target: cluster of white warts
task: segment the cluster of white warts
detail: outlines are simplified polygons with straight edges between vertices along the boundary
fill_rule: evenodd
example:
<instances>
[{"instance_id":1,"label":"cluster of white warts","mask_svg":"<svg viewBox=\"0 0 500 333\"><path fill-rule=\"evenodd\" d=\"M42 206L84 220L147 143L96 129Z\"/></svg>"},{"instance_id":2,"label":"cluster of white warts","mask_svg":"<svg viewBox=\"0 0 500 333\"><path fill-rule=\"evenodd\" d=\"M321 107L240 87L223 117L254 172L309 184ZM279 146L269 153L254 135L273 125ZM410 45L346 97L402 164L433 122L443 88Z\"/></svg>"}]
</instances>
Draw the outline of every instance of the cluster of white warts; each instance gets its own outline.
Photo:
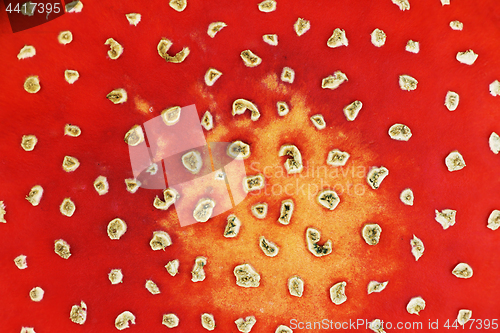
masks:
<instances>
[{"instance_id":1,"label":"cluster of white warts","mask_svg":"<svg viewBox=\"0 0 500 333\"><path fill-rule=\"evenodd\" d=\"M162 40L158 47L160 55L168 61L180 63L189 55L189 48L172 57L165 53L171 45L169 40ZM382 229L376 224L366 224L361 235L369 245L377 245ZM163 231L156 231L151 240L150 245L153 250L163 250L172 243L168 234ZM112 239L119 239L127 230L126 222L116 217L108 226L108 236ZM409 128L402 124L394 124L389 130L389 135L393 140L408 141L412 134ZM449 171L460 170L465 167L465 162L459 151L452 151L444 160ZM440 212L436 210L436 220L445 229L455 224L456 210L445 209ZM374 190L388 174L386 167L372 168L367 177L367 181ZM335 89L347 80L347 76L338 70L333 75L323 79L322 89ZM346 301L345 282L339 282L330 289L331 301L338 305ZM328 47L334 48L348 45L348 41L344 30L337 28L327 42ZM85 324L87 307L83 300L80 306L75 305L71 308L70 319L77 324ZM205 257L197 257L192 270L193 282L203 281L205 277L204 266L208 263ZM129 327L129 322L135 324L135 316L126 310L116 318L115 325L117 329L121 330ZM302 297L304 285L301 277L295 276L289 279L290 295ZM240 53L245 66L254 67L262 64L262 59L251 51L247 50ZM108 53L109 59L116 60L123 54L123 47L110 37L105 44L110 46ZM230 214L224 236L229 237L237 236L241 222L234 216ZM35 184L26 198L33 206L38 206L43 195L43 187ZM407 311L411 314L417 314L425 308L425 301L420 297L413 297L407 305ZM409 75L400 75L399 84L402 90L412 91L417 88L418 81ZM66 260L71 256L69 243L60 239L55 241L55 252ZM451 273L460 278L470 278L473 273L472 269L467 263L459 263ZM245 318L239 318L235 322L239 331L248 333L257 320L252 316ZM29 93L37 93L41 88L38 76L28 76L23 87ZM279 248L262 236L259 241L263 252L269 256L277 256ZM357 116L362 104L359 100L343 108L348 121L353 121ZM100 196L109 192L109 185L105 176L97 176L93 186ZM126 103L127 97L125 89L119 88L111 92L108 97L114 104ZM478 57L472 50L457 53L456 58L461 63L472 65ZM371 35L371 41L374 46L381 47L385 44L387 36L381 29L375 29ZM449 90L444 103L448 110L453 111L458 107L459 95ZM81 164L75 157L65 156L63 163L64 172L74 172ZM417 261L422 256L424 249L422 241L415 236L411 241L412 253ZM309 31L311 26L308 20L299 18L294 25L295 31L299 37ZM24 135L20 146L27 151L32 151L39 140L33 135ZM69 217L74 214L76 207L70 198L65 198L60 208L62 214ZM223 73L211 67L205 75L206 86L212 86ZM333 211L340 200L337 196L332 207L332 201L321 198L332 193L319 193L317 203ZM203 313L201 317L202 326L209 331L215 329L215 320L212 314ZM500 227L500 211L495 210L490 215L487 226L494 231ZM321 246L317 244L320 233L313 229L317 234L318 240L313 241L308 229L306 236L309 248L313 254L319 248L323 250L328 242ZM223 28L227 26L224 22L214 22L209 25L207 33L212 39ZM18 60L32 57L37 53L32 45L26 45L19 51ZM270 12L276 10L277 5L275 0L265 0L258 5L261 12ZM162 323L170 328L178 326L179 320L175 314L164 314ZM294 83L295 71L288 67L284 67L280 79L287 83ZM112 284L123 283L123 274L121 269L113 269L109 274L109 279ZM492 132L489 142L491 150L497 155L500 150L500 137ZM385 288L388 282L371 281L368 286L368 293L379 292ZM411 189L404 189L400 196L401 201L407 205L413 205L414 198ZM36 302L42 301L45 291L38 286L29 291L31 299ZM79 79L79 72L69 69L64 72L66 81L71 85ZM313 115L310 120L319 131L327 125L322 115ZM73 37L71 31L63 31L58 35L59 42L64 45L70 43ZM187 5L186 0L171 0L169 5L178 12L183 11ZM170 275L175 276L178 272L179 260L172 260L165 267ZM67 124L65 130L65 135L77 137L81 132L78 126ZM135 193L140 185L137 180L127 178L126 183L128 192ZM458 321L462 326L471 316L471 310L459 310ZM418 53L420 49L419 43L411 40L406 44L406 52ZM136 26L141 20L141 14L131 13L125 15L130 24ZM147 280L145 286L150 293L159 294L161 289L151 280ZM14 261L19 269L27 269L27 256L20 255ZM265 42L274 46L278 45L278 35L267 34L262 37ZM80 13L84 5L79 0L70 5L68 12ZM495 81L490 84L490 93L494 96L500 95L500 81ZM402 11L411 9L408 0L392 0ZM286 102L278 102L278 115L285 116L289 110ZM207 131L213 128L213 119L208 110L204 117L207 122L204 126ZM5 217L6 212L4 203L0 201L0 222L6 222ZM458 21L452 21L449 26L454 30L463 30L463 24ZM252 111L252 115L260 115L255 105L249 101L243 100L251 105L246 107ZM381 331L376 318L369 327L375 331ZM292 332L287 326L280 325L275 332ZM22 332L34 332L33 328L23 327ZM248 157L250 153L249 146L239 140L237 145L248 146ZM336 154L347 154L343 166L350 154L336 150ZM443 5L449 5L449 0L441 0ZM161 46L166 46L166 50L160 50ZM260 277L251 267L252 273ZM235 273L238 282L237 266ZM291 211L287 222L290 223Z\"/></svg>"}]
</instances>

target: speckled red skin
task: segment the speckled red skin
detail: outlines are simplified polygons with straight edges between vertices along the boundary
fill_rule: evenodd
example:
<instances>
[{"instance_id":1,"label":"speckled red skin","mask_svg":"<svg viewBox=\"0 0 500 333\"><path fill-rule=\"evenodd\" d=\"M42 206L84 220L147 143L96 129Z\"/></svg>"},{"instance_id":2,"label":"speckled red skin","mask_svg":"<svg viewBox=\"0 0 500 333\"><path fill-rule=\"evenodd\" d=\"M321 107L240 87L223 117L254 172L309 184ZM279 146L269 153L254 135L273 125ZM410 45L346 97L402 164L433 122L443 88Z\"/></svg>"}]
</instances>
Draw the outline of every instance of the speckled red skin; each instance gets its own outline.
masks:
<instances>
[{"instance_id":1,"label":"speckled red skin","mask_svg":"<svg viewBox=\"0 0 500 333\"><path fill-rule=\"evenodd\" d=\"M410 11L401 12L391 1L347 1L309 5L299 1L279 2L277 12L266 14L258 12L256 2L190 2L183 13L174 12L164 0L140 4L130 1L102 2L86 0L82 14L69 14L31 30L11 34L2 8L0 44L0 107L1 125L0 198L7 205L7 224L0 224L0 319L4 332L18 332L22 326L33 326L37 332L113 332L116 315L129 309L138 317L130 332L160 331L162 313L176 312L182 321L178 332L201 332L200 315L204 312L214 313L218 332L235 332L234 319L253 314L258 318L254 332L271 331L292 319L319 320L325 318L310 311L309 304L328 309L329 319L345 320L357 318L431 322L439 319L441 332L446 319L455 319L459 309L469 308L476 319L500 319L497 295L500 257L496 255L500 234L485 228L488 214L499 207L500 159L487 148L490 132L500 130L499 98L489 95L488 84L500 77L498 51L500 7L495 1L454 1L444 8L438 0L412 1ZM332 139L338 130L357 138L342 143L353 151L369 151L372 155L352 157L366 166L385 165L391 172L377 192L386 206L362 208L384 223L381 243L374 248L353 247L351 265L365 268L370 274L351 275L352 271L319 270L317 279L327 279L329 284L347 278L348 302L336 307L330 301L326 289L298 300L286 295L285 282L289 275L272 274L280 262L262 256L255 247L255 258L246 258L259 264L265 290L276 288L275 308L287 308L286 314L258 301L260 290L240 290L234 284L232 269L239 260L237 246L229 246L221 235L227 213L207 223L180 229L174 212L157 211L151 204L157 192L140 189L135 195L127 192L122 180L132 176L123 136L130 127L156 116L167 106L196 104L201 116L213 101L205 93L213 94L217 107L210 110L217 116L216 125L234 130L227 135L207 135L208 140L223 141L243 138L255 148L254 161L277 165L258 153L270 141L295 142L306 159L320 149L326 151L335 145ZM277 119L274 104L294 94L302 95L312 114L322 112L329 127L319 143L305 136L309 122L298 128L266 131ZM248 127L238 126L243 120L233 121L230 110L233 99L250 98L261 108L262 118ZM280 74L284 65L294 69L297 76L288 95L264 87L261 80L270 73ZM183 64L169 64L159 57L155 47L162 36L173 40L172 53L189 45L191 53ZM298 207L295 229L287 230L270 222L264 231L284 240L300 234L312 217L302 216ZM148 243L154 229L169 231L174 244L164 252L152 252ZM209 252L206 281L192 284L190 270L195 257ZM388 127L398 122L408 125L414 134L407 144L391 140L387 134ZM118 216L128 223L129 231L118 241L111 241L106 234L107 223ZM457 224L445 231L434 220L434 209L457 209ZM321 79L337 70L346 73L350 80L334 91L320 89ZM226 289L229 296L248 294L247 311L218 307ZM445 155L458 148L468 165L462 171L449 173L444 164ZM69 320L70 307L84 299L89 308L87 323L80 327ZM337 26L346 30L349 46L331 50L325 43ZM346 122L341 109L357 98L365 104L355 122ZM125 47L120 60L107 59L104 41L111 36ZM409 315L404 308L411 297L421 295L428 304L418 317ZM238 54L248 48L264 59L258 68L245 68ZM411 255L409 241L413 233L423 240L427 250L417 263ZM73 255L66 261L53 252L53 240L60 238L70 242ZM473 279L456 279L450 271L459 262L468 262L474 269ZM128 89L129 102L114 106L104 96L117 87ZM23 198L36 183L46 190L39 206L34 208ZM397 79L400 74L412 74L419 82L416 92L401 91ZM480 56L472 67L456 62L455 53L471 48ZM27 94L22 87L25 77L38 74L42 88L38 94ZM365 295L366 284L372 279L390 280L388 287L380 294ZM203 75L209 66L225 73L212 88L204 88ZM108 176L111 192L100 197L91 185L98 175ZM291 26L299 16L311 20L311 31L297 38ZM72 197L77 207L74 217L61 216L58 207L64 197ZM461 94L458 110L450 113L443 104L448 89ZM65 155L77 156L82 165L74 173L65 173L60 166ZM386 46L374 48L368 36L376 26L388 35ZM39 141L34 151L26 152L19 146L23 134L35 134ZM175 257L181 260L180 275L172 279L162 266ZM399 192L411 186L416 197L413 208L399 202ZM209 23L222 20L228 24L213 40L205 33ZM124 284L110 285L106 275L114 267L124 271ZM19 61L15 56L25 44L36 46L36 57ZM79 138L63 137L65 123L79 124L83 132ZM57 34L64 29L73 31L74 41L66 46L57 43ZM41 303L31 302L28 292L37 285L46 291ZM64 79L64 69L78 69L81 78L71 86ZM124 13L139 12L144 17L137 27L129 26ZM419 55L403 51L408 38L421 42ZM19 271L12 261L19 254L28 255L28 269ZM277 48L262 42L261 35L274 32L280 37ZM150 295L143 284L151 278L157 283L163 294ZM139 96L154 112L138 112L134 98ZM249 199L248 203L264 199L275 209L283 197ZM453 19L464 22L464 31L453 31L448 25ZM340 251L347 243L326 232ZM240 304L240 300L230 298L223 304ZM256 129L264 129L265 136L256 136ZM348 241L363 242L358 234ZM303 200L300 207L316 204ZM382 259L390 253L391 262Z\"/></svg>"}]
</instances>

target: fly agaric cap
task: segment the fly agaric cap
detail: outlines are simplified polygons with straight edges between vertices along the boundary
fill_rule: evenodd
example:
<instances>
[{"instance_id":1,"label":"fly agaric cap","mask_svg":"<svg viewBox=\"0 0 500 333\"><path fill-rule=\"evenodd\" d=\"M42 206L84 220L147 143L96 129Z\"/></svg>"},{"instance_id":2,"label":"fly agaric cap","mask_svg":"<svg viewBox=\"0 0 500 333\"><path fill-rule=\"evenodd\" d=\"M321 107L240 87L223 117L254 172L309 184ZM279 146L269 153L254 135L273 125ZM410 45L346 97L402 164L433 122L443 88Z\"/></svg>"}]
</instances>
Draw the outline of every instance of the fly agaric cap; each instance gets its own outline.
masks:
<instances>
[{"instance_id":1,"label":"fly agaric cap","mask_svg":"<svg viewBox=\"0 0 500 333\"><path fill-rule=\"evenodd\" d=\"M379 0L374 6L366 1L321 1L277 0L237 1L165 0L110 2L95 0L71 0L64 2L5 2L0 11L0 120L0 252L5 260L0 278L2 287L2 332L97 332L118 331L157 332L170 328L182 332L278 332L318 331L318 318L329 318L325 331L339 330L337 323L363 321L364 331L393 331L396 323L427 325L426 318L470 330L494 329L496 267L500 267L497 253L500 218L498 198L500 155L500 46L498 42L499 0Z\"/></svg>"}]
</instances>

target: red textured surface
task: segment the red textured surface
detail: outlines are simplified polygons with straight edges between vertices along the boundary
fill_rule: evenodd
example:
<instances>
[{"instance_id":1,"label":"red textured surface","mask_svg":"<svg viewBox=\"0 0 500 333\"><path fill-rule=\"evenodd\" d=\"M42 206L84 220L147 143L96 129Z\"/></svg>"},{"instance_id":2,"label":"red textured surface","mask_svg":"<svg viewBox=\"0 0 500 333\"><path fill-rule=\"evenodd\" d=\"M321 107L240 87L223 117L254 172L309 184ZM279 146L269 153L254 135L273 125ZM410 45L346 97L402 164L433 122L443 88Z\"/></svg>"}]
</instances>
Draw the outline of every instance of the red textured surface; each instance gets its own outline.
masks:
<instances>
[{"instance_id":1,"label":"red textured surface","mask_svg":"<svg viewBox=\"0 0 500 333\"><path fill-rule=\"evenodd\" d=\"M114 318L125 309L138 317L130 332L166 331L161 324L162 313L175 312L181 320L177 332L204 332L199 319L202 312L214 313L218 332L236 332L234 319L254 314L258 320L252 332L269 332L295 318L301 321L375 319L395 322L439 320L441 330L446 319L455 319L459 309L471 309L475 319L500 319L498 292L500 231L486 229L488 215L500 205L500 158L488 148L488 138L492 131L500 132L499 97L490 96L487 85L500 77L498 50L500 7L496 1L453 1L450 6L442 6L439 0L411 1L411 10L403 12L389 0L327 2L279 1L275 13L260 13L256 1L189 1L186 11L179 13L170 8L167 1L132 2L128 1L99 2L87 0L81 13L65 15L41 26L12 35L3 7L0 19L0 128L0 199L7 205L6 224L0 224L0 332L18 332L22 326L33 326L37 332L114 332ZM306 196L295 195L296 212L289 227L275 223L283 195L250 197L234 210L244 224L237 240L223 239L226 213L206 223L180 228L173 210L163 212L152 207L153 198L161 192L141 189L136 194L127 193L123 180L132 176L124 134L134 125L155 117L167 106L195 104L201 115L209 108L215 117L215 130L206 134L209 141L243 140L253 147L246 171L252 175L266 166L279 167L285 161L277 156L279 145L292 142L298 146L306 163L322 164L329 149L340 148L352 154L346 169L385 165L391 172L377 192L369 189L362 177L352 177L364 189L363 195L340 194L342 202L334 212L326 212ZM333 254L317 260L304 249L303 232L307 226L318 226L334 244ZM236 287L232 270L236 264L248 261L262 274L262 286L249 290ZM182 64L166 63L158 54L155 47L163 36L173 40L171 55L188 45L192 52ZM249 122L249 115L231 117L231 103L238 98L248 98L258 105L262 115L258 122ZM359 233L360 227L370 220L383 226L381 242L375 247L366 246ZM174 244L163 252L152 252L148 243L154 230L168 230ZM306 293L301 299L291 297L286 290L286 281L295 270L305 277ZM106 224L116 216L126 220L129 229L122 239L113 242L106 236ZM340 280L347 280L347 302L337 307L329 301L328 288ZM208 256L207 280L196 283L190 282L192 265L197 255ZM391 140L386 131L394 122L409 125L414 135L407 143ZM434 219L434 209L457 209L457 224L445 231ZM282 246L277 258L266 258L256 246L260 233ZM88 304L88 320L82 327L69 321L69 310L82 299ZM349 80L334 91L321 89L321 79L338 70L345 72ZM461 171L450 173L443 162L447 154L458 149L468 165ZM325 43L336 27L345 29L350 46L331 49ZM265 85L287 65L295 70L294 84ZM347 123L341 109L357 98L364 104L356 121ZM122 44L125 52L118 60L109 60L104 42L110 36ZM53 253L53 240L61 238L71 243L72 256L66 261ZM406 304L413 296L422 296L428 304L419 317L406 313ZM267 201L271 209L267 219L257 220L248 213L251 203ZM457 279L450 272L458 262L470 263L475 275L469 280ZM264 60L256 69L243 66L239 53L248 48ZM427 250L416 263L408 245L413 234L422 239ZM119 86L127 89L129 101L115 106L104 97ZM419 81L417 90L408 93L398 87L398 75L409 74ZM24 198L36 183L46 190L39 206L33 207ZM29 94L22 88L26 76L39 75L42 88L38 94ZM456 52L472 49L480 56L470 67L455 60ZM82 164L74 173L65 173L60 166L65 155L76 156ZM108 177L110 192L100 197L91 185L99 174ZM369 42L372 29L380 28L388 35L386 45L378 49ZM71 219L58 213L63 198L71 197L78 207ZM457 111L449 112L443 104L448 89L461 95ZM213 87L206 87L202 77L210 66L224 73ZM299 38L292 29L298 16L311 21L311 30ZM34 151L26 152L19 146L23 134L35 134L39 141ZM381 294L365 295L369 280L390 281ZM322 112L328 128L318 133L306 118ZM125 283L112 286L106 276L112 268L122 268ZM398 195L406 187L414 189L415 206L403 206ZM220 20L229 24L212 39L205 33L209 23ZM21 61L15 57L24 44L35 45L37 55ZM290 115L277 119L275 103L279 100L291 102ZM175 257L181 261L180 274L172 278L163 266ZM83 134L77 138L63 136L65 123L80 125ZM31 302L28 292L37 285L46 291L41 303ZM78 69L81 78L71 86L64 79L64 69ZM61 30L72 30L73 42L65 46L58 44L57 35ZM143 286L147 279L154 279L163 293L151 296ZM140 12L143 20L135 27L128 24L125 13ZM279 46L270 46L262 41L262 34L278 33ZM19 254L27 255L28 268L20 271L12 261ZM419 55L404 50L408 39L421 42ZM274 178L268 175L268 186L296 181L294 177ZM448 25L454 19L464 23L464 31L453 31ZM329 177L329 185L345 180ZM296 176L303 184L316 181ZM154 111L139 111L141 103Z\"/></svg>"}]
</instances>

